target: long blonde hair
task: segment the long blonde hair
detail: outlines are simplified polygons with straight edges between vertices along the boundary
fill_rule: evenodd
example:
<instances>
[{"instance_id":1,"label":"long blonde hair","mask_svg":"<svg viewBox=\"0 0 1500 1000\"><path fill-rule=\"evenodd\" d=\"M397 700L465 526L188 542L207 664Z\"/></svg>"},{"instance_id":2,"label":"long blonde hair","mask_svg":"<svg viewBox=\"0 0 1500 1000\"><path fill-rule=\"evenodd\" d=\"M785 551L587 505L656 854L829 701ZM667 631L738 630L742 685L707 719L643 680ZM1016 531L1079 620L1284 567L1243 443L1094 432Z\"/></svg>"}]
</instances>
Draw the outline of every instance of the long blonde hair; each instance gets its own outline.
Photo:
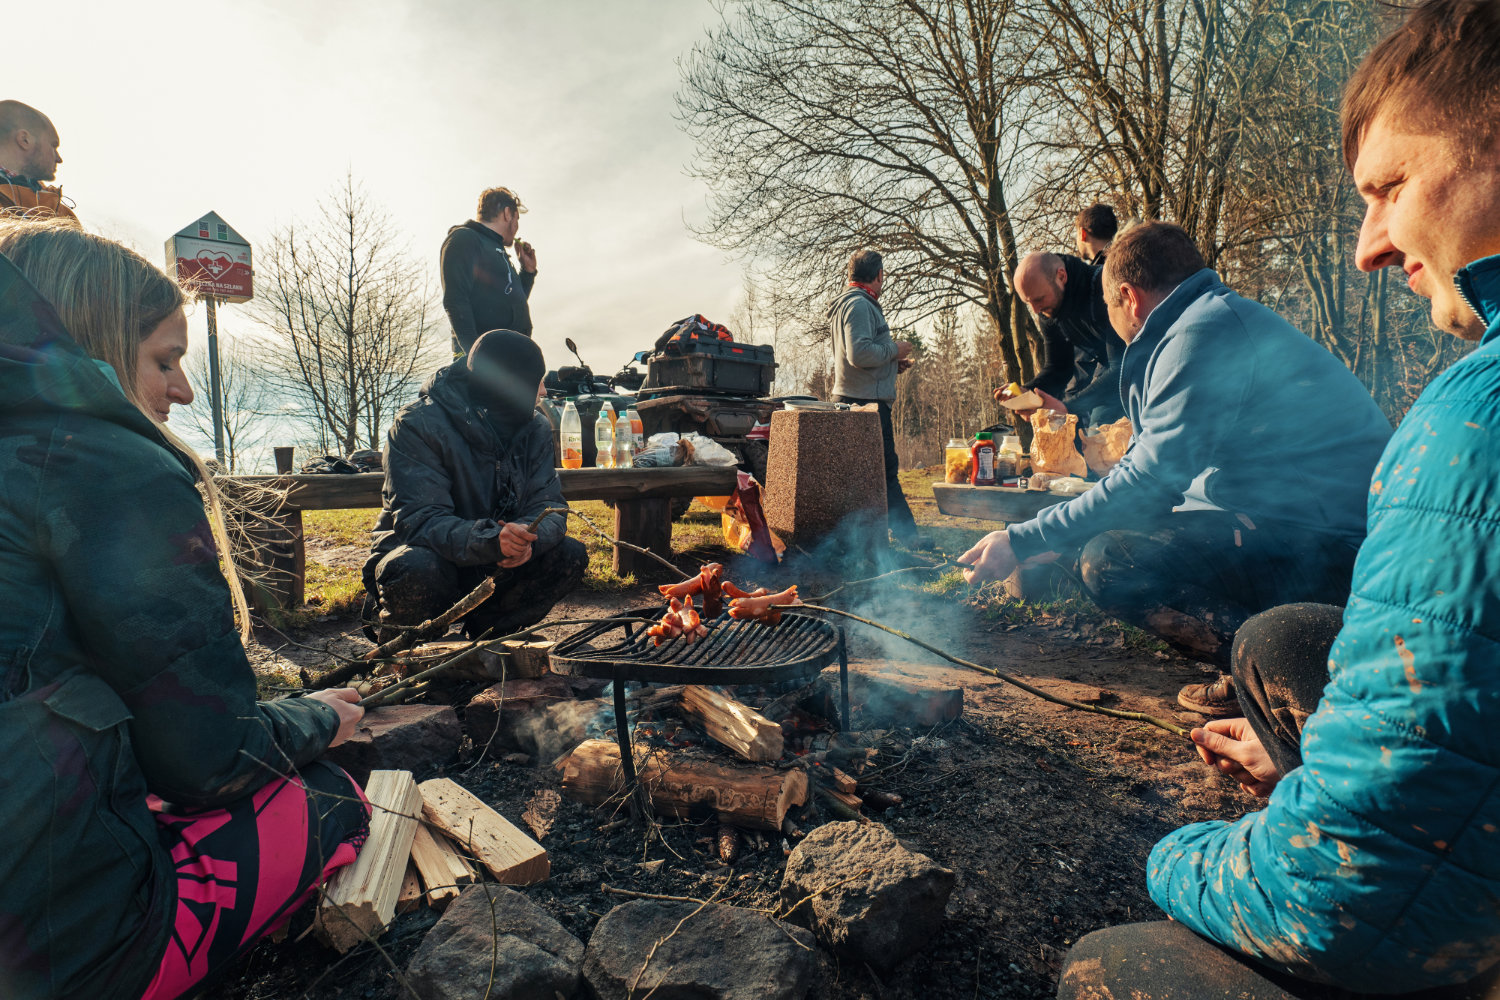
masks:
<instances>
[{"instance_id":1,"label":"long blonde hair","mask_svg":"<svg viewBox=\"0 0 1500 1000\"><path fill-rule=\"evenodd\" d=\"M210 472L195 452L155 417L140 394L136 367L141 344L161 322L187 304L185 291L164 272L127 247L83 230L75 223L64 219L34 220L0 216L0 251L23 273L55 309L69 333L89 356L111 365L128 400L155 424L170 446L194 468L205 502L205 510L230 590L242 637L249 638L250 615L226 526L223 500Z\"/></svg>"}]
</instances>

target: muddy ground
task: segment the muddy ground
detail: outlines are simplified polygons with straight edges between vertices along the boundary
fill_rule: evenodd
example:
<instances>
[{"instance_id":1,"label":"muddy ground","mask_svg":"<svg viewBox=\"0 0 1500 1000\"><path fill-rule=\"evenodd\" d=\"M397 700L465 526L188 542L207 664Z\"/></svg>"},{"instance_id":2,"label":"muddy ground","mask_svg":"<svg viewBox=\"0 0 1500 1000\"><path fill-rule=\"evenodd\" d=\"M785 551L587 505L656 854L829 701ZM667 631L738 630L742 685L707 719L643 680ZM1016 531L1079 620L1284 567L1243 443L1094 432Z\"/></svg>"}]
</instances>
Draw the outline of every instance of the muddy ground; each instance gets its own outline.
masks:
<instances>
[{"instance_id":1,"label":"muddy ground","mask_svg":"<svg viewBox=\"0 0 1500 1000\"><path fill-rule=\"evenodd\" d=\"M941 934L887 978L825 958L824 978L814 995L842 1000L917 997L1050 997L1067 946L1093 929L1132 920L1161 918L1145 892L1144 867L1150 848L1164 833L1186 822L1238 816L1253 805L1231 782L1200 763L1185 742L1158 728L1061 709L991 678L951 666L913 646L849 623L853 668L891 671L965 689L963 719L931 730L894 730L869 737L880 750L880 786L903 795L904 804L880 817L904 842L957 872L957 882ZM1141 711L1186 724L1197 718L1180 714L1172 698L1180 685L1205 678L1204 669L1108 629L1087 612L1003 614L966 604L962 585L946 594L885 582L845 590L827 603L898 625L959 655L1006 670L1062 696ZM702 899L720 889L719 901L754 907L775 907L786 847L779 836L748 844L735 866L720 865L710 841L713 824L672 823L650 842L640 827L564 799L558 822L543 841L551 856L552 878L525 891L585 943L597 921L623 898L601 892L601 886ZM391 967L404 965L437 915L425 910L400 918L383 940L384 954L365 946L340 959L311 938L295 940L309 918L298 918L286 943L261 945L205 997L240 1000L298 997L393 998L405 995ZM468 747L462 760L416 775L454 777L515 822L536 790L559 787L559 775L539 761L530 766L479 760ZM591 616L652 602L649 587L614 593L586 593L556 610L564 617ZM369 648L350 622L332 617L293 637L303 643L348 651ZM328 658L263 631L259 666L325 665ZM759 568L731 571L762 584L801 578L804 594L821 592L807 559L795 559L772 575Z\"/></svg>"}]
</instances>

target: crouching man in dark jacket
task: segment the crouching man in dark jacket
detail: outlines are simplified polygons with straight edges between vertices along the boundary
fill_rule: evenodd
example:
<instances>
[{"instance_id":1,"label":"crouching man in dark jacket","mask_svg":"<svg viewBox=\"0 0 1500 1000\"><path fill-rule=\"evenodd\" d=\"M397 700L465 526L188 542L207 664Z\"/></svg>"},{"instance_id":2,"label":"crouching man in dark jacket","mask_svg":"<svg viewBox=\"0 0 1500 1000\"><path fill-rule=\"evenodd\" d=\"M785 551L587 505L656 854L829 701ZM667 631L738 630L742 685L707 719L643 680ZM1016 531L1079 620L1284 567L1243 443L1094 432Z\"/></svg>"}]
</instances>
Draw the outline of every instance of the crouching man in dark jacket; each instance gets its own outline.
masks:
<instances>
[{"instance_id":1,"label":"crouching man in dark jacket","mask_svg":"<svg viewBox=\"0 0 1500 1000\"><path fill-rule=\"evenodd\" d=\"M535 409L545 365L540 349L527 337L514 331L495 330L476 339L468 355L436 373L413 403L399 411L386 443L383 509L372 535L372 552L363 569L366 591L378 602L380 624L411 626L442 613L498 569L497 593L463 620L469 636L510 634L542 620L556 603L581 582L588 560L583 544L567 537L566 517L547 517L533 534L526 529L543 509L567 507L555 468L551 426Z\"/></svg>"}]
</instances>

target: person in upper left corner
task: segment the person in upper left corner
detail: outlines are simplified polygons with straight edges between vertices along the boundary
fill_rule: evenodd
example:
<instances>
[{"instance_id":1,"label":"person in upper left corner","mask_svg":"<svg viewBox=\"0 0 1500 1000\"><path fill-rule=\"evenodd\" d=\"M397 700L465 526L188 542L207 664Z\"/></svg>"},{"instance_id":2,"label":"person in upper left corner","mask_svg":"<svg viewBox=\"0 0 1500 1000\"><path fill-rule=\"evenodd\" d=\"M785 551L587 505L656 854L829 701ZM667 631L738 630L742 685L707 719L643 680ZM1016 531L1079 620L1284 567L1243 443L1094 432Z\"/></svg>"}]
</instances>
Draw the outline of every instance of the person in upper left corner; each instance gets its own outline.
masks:
<instances>
[{"instance_id":1,"label":"person in upper left corner","mask_svg":"<svg viewBox=\"0 0 1500 1000\"><path fill-rule=\"evenodd\" d=\"M70 204L64 201L60 188L44 183L55 179L57 166L63 161L59 153L60 138L54 125L44 114L29 106L15 100L2 100L0 104L0 213L22 215L31 218L58 217L78 221Z\"/></svg>"},{"instance_id":2,"label":"person in upper left corner","mask_svg":"<svg viewBox=\"0 0 1500 1000\"><path fill-rule=\"evenodd\" d=\"M454 357L462 357L482 332L493 330L511 330L531 337L533 328L528 299L536 279L537 261L533 246L515 237L519 228L519 215L527 211L517 195L506 187L494 187L481 192L475 218L450 229L439 254L444 307L451 325ZM517 263L512 263L508 248L514 248Z\"/></svg>"}]
</instances>

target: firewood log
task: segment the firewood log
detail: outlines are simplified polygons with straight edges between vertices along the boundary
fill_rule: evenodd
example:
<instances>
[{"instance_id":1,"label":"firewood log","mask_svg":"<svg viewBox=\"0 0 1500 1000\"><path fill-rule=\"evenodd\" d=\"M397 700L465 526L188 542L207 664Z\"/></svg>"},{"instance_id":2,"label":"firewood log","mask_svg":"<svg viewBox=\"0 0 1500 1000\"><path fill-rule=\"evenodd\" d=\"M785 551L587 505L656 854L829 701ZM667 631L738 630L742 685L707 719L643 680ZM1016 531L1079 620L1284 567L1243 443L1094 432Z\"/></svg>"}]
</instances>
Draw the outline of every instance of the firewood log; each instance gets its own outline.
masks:
<instances>
[{"instance_id":1,"label":"firewood log","mask_svg":"<svg viewBox=\"0 0 1500 1000\"><path fill-rule=\"evenodd\" d=\"M749 762L770 762L780 760L784 751L782 727L749 707L703 686L689 685L682 691L681 710L701 726L709 736Z\"/></svg>"},{"instance_id":2,"label":"firewood log","mask_svg":"<svg viewBox=\"0 0 1500 1000\"><path fill-rule=\"evenodd\" d=\"M404 771L372 770L364 791L373 808L368 836L355 862L337 871L331 878L318 909L316 926L320 937L342 954L368 938L378 937L394 917L422 803L421 796L410 772Z\"/></svg>"},{"instance_id":3,"label":"firewood log","mask_svg":"<svg viewBox=\"0 0 1500 1000\"><path fill-rule=\"evenodd\" d=\"M802 769L779 771L765 767L739 767L637 748L636 755L637 777L653 810L660 815L685 817L716 812L723 821L738 827L778 832L790 807L807 802L808 778ZM563 762L563 793L586 804L597 805L624 797L619 748L612 740L586 740Z\"/></svg>"}]
</instances>

